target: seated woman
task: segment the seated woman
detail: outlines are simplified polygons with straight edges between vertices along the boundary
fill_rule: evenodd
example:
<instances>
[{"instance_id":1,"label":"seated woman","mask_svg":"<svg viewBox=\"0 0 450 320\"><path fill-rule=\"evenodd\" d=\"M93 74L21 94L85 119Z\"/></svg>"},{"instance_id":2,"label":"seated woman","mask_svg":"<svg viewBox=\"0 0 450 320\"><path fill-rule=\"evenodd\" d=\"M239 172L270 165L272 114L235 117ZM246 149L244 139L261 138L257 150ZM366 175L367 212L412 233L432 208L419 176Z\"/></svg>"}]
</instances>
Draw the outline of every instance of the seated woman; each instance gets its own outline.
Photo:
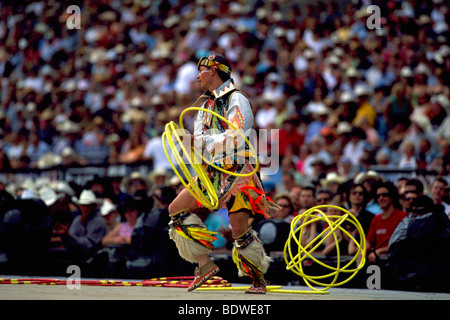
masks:
<instances>
[{"instance_id":1,"label":"seated woman","mask_svg":"<svg viewBox=\"0 0 450 320\"><path fill-rule=\"evenodd\" d=\"M128 200L127 198L124 202L123 211L126 221L118 223L110 232L108 232L102 240L102 244L105 246L111 245L130 244L131 242L131 236L134 228L137 222L140 212L140 210L135 200L126 201Z\"/></svg>"}]
</instances>

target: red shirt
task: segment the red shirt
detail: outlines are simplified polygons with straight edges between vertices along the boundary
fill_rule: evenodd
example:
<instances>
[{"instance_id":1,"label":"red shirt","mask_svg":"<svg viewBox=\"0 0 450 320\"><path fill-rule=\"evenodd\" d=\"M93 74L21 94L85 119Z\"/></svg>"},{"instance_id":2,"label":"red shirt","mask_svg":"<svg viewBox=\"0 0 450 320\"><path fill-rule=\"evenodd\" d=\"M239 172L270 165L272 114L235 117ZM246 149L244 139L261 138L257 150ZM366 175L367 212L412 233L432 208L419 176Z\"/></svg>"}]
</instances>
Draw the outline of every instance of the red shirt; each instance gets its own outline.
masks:
<instances>
[{"instance_id":1,"label":"red shirt","mask_svg":"<svg viewBox=\"0 0 450 320\"><path fill-rule=\"evenodd\" d=\"M382 214L375 215L371 222L369 230L366 239L372 246L373 248L377 249L387 247L390 239L394 231L401 220L407 216L407 213L403 211L398 209L394 209L393 213L389 217L385 219L382 216Z\"/></svg>"},{"instance_id":2,"label":"red shirt","mask_svg":"<svg viewBox=\"0 0 450 320\"><path fill-rule=\"evenodd\" d=\"M298 148L304 143L304 136L297 132L289 132L283 129L279 129L279 153L282 157L283 156L285 155L286 149L289 145L292 145Z\"/></svg>"}]
</instances>

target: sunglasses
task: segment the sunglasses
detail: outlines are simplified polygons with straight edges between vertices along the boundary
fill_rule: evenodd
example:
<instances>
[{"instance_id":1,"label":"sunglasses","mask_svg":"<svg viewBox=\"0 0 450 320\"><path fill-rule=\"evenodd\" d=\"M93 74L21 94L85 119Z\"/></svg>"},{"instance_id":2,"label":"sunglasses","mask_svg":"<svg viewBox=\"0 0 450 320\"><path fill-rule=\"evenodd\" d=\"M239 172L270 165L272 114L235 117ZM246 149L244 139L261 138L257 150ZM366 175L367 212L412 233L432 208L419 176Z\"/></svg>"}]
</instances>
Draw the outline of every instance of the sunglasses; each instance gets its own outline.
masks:
<instances>
[{"instance_id":1,"label":"sunglasses","mask_svg":"<svg viewBox=\"0 0 450 320\"><path fill-rule=\"evenodd\" d=\"M287 204L278 204L280 207L284 208L288 208L291 206Z\"/></svg>"},{"instance_id":2,"label":"sunglasses","mask_svg":"<svg viewBox=\"0 0 450 320\"><path fill-rule=\"evenodd\" d=\"M413 197L411 198L404 198L404 200L409 202L410 201L414 201L412 200L417 199Z\"/></svg>"},{"instance_id":3,"label":"sunglasses","mask_svg":"<svg viewBox=\"0 0 450 320\"><path fill-rule=\"evenodd\" d=\"M379 193L381 194L376 194L376 198L384 197L388 197L391 195L388 193Z\"/></svg>"},{"instance_id":4,"label":"sunglasses","mask_svg":"<svg viewBox=\"0 0 450 320\"><path fill-rule=\"evenodd\" d=\"M354 195L363 195L365 194L361 191L352 191L351 194Z\"/></svg>"}]
</instances>

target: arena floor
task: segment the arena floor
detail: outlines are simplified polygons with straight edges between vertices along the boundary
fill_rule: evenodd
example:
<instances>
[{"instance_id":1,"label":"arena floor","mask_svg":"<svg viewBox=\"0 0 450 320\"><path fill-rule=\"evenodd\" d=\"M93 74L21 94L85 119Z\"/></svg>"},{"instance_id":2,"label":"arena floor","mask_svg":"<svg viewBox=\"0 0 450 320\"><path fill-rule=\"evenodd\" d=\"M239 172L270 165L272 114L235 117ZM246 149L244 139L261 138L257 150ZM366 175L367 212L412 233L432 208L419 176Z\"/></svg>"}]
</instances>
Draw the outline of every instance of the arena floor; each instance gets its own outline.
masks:
<instances>
[{"instance_id":1,"label":"arena floor","mask_svg":"<svg viewBox=\"0 0 450 320\"><path fill-rule=\"evenodd\" d=\"M178 288L135 286L128 287L124 286L117 287L113 286L90 286L83 285L78 289L70 289L64 285L18 284L0 284L0 300L181 300L185 301L192 300L227 300L231 301L246 300L281 300L285 301L292 300L450 300L450 293L433 293L362 289L340 288L331 288L328 294L303 293L303 294L269 292L265 295L248 295L241 291L201 291L187 292L185 288ZM296 286L283 286L282 290L291 290L312 291L308 287ZM248 284L232 284L232 287L248 286Z\"/></svg>"}]
</instances>

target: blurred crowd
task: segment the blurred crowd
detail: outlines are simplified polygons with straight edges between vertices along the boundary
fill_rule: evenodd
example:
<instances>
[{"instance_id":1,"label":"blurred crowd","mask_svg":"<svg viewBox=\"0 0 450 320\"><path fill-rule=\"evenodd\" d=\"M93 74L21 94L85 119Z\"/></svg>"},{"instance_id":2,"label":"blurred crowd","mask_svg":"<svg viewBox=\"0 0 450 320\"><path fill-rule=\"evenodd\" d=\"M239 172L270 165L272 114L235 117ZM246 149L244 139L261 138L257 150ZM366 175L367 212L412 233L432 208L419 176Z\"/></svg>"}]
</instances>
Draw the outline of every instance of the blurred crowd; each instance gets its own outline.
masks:
<instances>
[{"instance_id":1,"label":"blurred crowd","mask_svg":"<svg viewBox=\"0 0 450 320\"><path fill-rule=\"evenodd\" d=\"M167 122L177 121L180 113L192 104L201 93L197 83L197 62L200 57L215 53L225 56L233 67L232 77L238 87L250 98L255 113L255 129L271 129L266 149L280 156L280 169L277 174L263 178L267 192L274 200L288 193L290 202L299 202L300 192L310 190L311 205L343 193L346 181L355 181L359 174L369 174L372 167L412 170L434 202L443 204L448 215L450 155L450 88L449 6L444 0L372 1L311 1L300 4L295 1L142 0L108 1L54 1L3 2L0 7L0 189L8 190L2 196L25 199L38 198L44 201L52 190L57 196L80 197L83 190L92 190L98 199L111 199L111 206L124 206L125 195L135 196L135 192L125 188L130 181L145 181L146 195L156 199L168 197L157 185L160 178L164 187L175 190L181 184L172 173L161 143L161 135ZM44 169L65 166L133 164L148 160L150 173L142 180L121 176L81 186L69 185L69 181L25 180L12 185L4 173L26 169ZM71 29L67 23L77 13L66 9L72 4L80 8L80 28ZM440 179L439 196L432 194L435 177ZM192 128L193 114L184 118L186 128ZM378 6L380 15L375 21L370 5ZM407 193L399 186L399 200L404 200ZM73 203L73 211L70 220L81 214ZM296 215L303 206L294 205Z\"/></svg>"},{"instance_id":2,"label":"blurred crowd","mask_svg":"<svg viewBox=\"0 0 450 320\"><path fill-rule=\"evenodd\" d=\"M280 157L294 158L294 169L308 178L315 174L310 162L319 158L327 165L349 163L351 171L359 172L365 164L432 170L444 175L448 173L449 105L449 10L444 1L321 1L303 5L290 1L127 1L69 2L80 7L80 29L71 29L67 22L75 13L67 10L69 3L57 1L6 2L0 6L0 56L1 96L0 123L1 169L34 168L43 169L57 165L130 163L153 158L158 166L168 165L156 158L158 147L152 139L161 135L165 122L178 119L180 112L194 101L200 93L196 80L196 63L200 57L212 53L222 54L232 63L235 83L252 99L256 129L280 129L272 138L272 150L279 150ZM374 21L368 5L378 5L381 18ZM369 20L380 23L372 27L365 23ZM187 116L185 127L193 124Z\"/></svg>"}]
</instances>

